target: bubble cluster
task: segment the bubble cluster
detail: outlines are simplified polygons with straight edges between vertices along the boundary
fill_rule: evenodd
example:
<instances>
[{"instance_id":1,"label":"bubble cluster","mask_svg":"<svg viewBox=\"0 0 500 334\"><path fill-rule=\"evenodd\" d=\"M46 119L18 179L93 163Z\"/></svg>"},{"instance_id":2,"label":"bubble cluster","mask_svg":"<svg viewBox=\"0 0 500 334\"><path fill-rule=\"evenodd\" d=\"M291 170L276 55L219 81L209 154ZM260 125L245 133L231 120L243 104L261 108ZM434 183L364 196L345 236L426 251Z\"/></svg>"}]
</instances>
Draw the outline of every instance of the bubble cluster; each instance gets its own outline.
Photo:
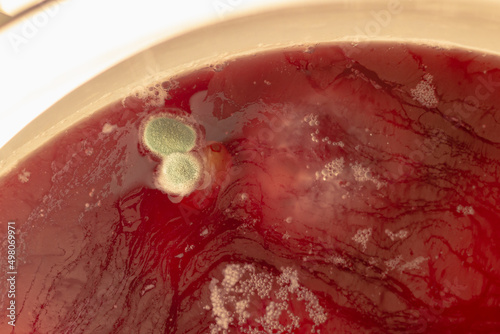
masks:
<instances>
[{"instance_id":1,"label":"bubble cluster","mask_svg":"<svg viewBox=\"0 0 500 334\"><path fill-rule=\"evenodd\" d=\"M374 183L378 190L379 189L387 184L384 183L386 182L382 182L378 180L374 177L373 178L372 173L369 167L364 167L359 163L357 162L351 166L353 174L355 180L359 182L365 182L370 181Z\"/></svg>"},{"instance_id":2,"label":"bubble cluster","mask_svg":"<svg viewBox=\"0 0 500 334\"><path fill-rule=\"evenodd\" d=\"M309 126L313 127L314 126L319 126L320 123L318 119L318 115L312 114L313 113L306 115L303 120L305 122L309 124Z\"/></svg>"},{"instance_id":3,"label":"bubble cluster","mask_svg":"<svg viewBox=\"0 0 500 334\"><path fill-rule=\"evenodd\" d=\"M384 264L387 268L387 270L394 270L402 260L402 255L399 255L391 259L384 261Z\"/></svg>"},{"instance_id":4,"label":"bubble cluster","mask_svg":"<svg viewBox=\"0 0 500 334\"><path fill-rule=\"evenodd\" d=\"M229 333L230 327L237 327L239 333L260 333L259 328L263 329L265 333L291 333L303 328L304 324L312 324L311 333L319 333L318 326L326 322L328 316L314 293L300 284L297 271L291 268L281 268L281 274L276 275L266 272L259 272L252 264L228 264L223 270L224 277L222 282L214 277L209 285L211 306L204 308L210 310L215 321L211 326L211 333ZM303 308L297 308L298 303L303 303Z\"/></svg>"},{"instance_id":5,"label":"bubble cluster","mask_svg":"<svg viewBox=\"0 0 500 334\"><path fill-rule=\"evenodd\" d=\"M165 102L165 101L169 96L168 89L164 87L159 83L154 83L156 84L145 86L139 86L134 88L132 95L144 101L145 105L149 107L161 107ZM123 100L121 105L125 105L125 100Z\"/></svg>"},{"instance_id":6,"label":"bubble cluster","mask_svg":"<svg viewBox=\"0 0 500 334\"><path fill-rule=\"evenodd\" d=\"M382 273L382 277L386 277L389 273L398 272L401 274L406 273L411 270L422 270L421 264L429 259L428 257L419 256L415 258L410 261L405 261L401 254L382 262L385 268L385 269ZM377 263L373 263L374 266Z\"/></svg>"},{"instance_id":7,"label":"bubble cluster","mask_svg":"<svg viewBox=\"0 0 500 334\"><path fill-rule=\"evenodd\" d=\"M352 239L355 242L361 245L361 248L363 252L367 250L367 244L372 234L372 229L370 228L366 228L368 229L359 229L355 235Z\"/></svg>"},{"instance_id":8,"label":"bubble cluster","mask_svg":"<svg viewBox=\"0 0 500 334\"><path fill-rule=\"evenodd\" d=\"M458 205L456 209L457 213L463 213L465 215L474 215L475 212L472 206L466 206Z\"/></svg>"},{"instance_id":9,"label":"bubble cluster","mask_svg":"<svg viewBox=\"0 0 500 334\"><path fill-rule=\"evenodd\" d=\"M18 175L18 179L21 183L25 183L29 181L31 173L27 171L25 170L27 169L23 169L21 173L19 174Z\"/></svg>"},{"instance_id":10,"label":"bubble cluster","mask_svg":"<svg viewBox=\"0 0 500 334\"><path fill-rule=\"evenodd\" d=\"M385 234L392 240L390 241L394 241L398 239L405 239L408 235L408 231L404 230L400 230L399 232L395 233L389 230L389 229L385 229Z\"/></svg>"},{"instance_id":11,"label":"bubble cluster","mask_svg":"<svg viewBox=\"0 0 500 334\"><path fill-rule=\"evenodd\" d=\"M435 108L438 104L438 100L436 96L435 90L435 86L433 84L432 86L433 76L428 73L423 76L423 80L417 84L415 88L410 90L413 99L417 101L422 105L428 108Z\"/></svg>"},{"instance_id":12,"label":"bubble cluster","mask_svg":"<svg viewBox=\"0 0 500 334\"><path fill-rule=\"evenodd\" d=\"M348 263L346 259L338 255L332 255L326 259L326 261L340 267L347 267L348 265Z\"/></svg>"},{"instance_id":13,"label":"bubble cluster","mask_svg":"<svg viewBox=\"0 0 500 334\"><path fill-rule=\"evenodd\" d=\"M342 157L335 159L325 165L321 172L316 173L316 179L323 178L321 179L325 181L339 175L343 170L344 166L344 159L345 158Z\"/></svg>"},{"instance_id":14,"label":"bubble cluster","mask_svg":"<svg viewBox=\"0 0 500 334\"><path fill-rule=\"evenodd\" d=\"M399 267L399 270L402 272L413 269L420 269L420 266L421 264L429 259L428 257L418 256L418 257L409 262L407 262Z\"/></svg>"},{"instance_id":15,"label":"bubble cluster","mask_svg":"<svg viewBox=\"0 0 500 334\"><path fill-rule=\"evenodd\" d=\"M102 128L102 131L100 131L104 134L108 134L114 131L117 127L117 125L114 125L109 123L105 123Z\"/></svg>"}]
</instances>

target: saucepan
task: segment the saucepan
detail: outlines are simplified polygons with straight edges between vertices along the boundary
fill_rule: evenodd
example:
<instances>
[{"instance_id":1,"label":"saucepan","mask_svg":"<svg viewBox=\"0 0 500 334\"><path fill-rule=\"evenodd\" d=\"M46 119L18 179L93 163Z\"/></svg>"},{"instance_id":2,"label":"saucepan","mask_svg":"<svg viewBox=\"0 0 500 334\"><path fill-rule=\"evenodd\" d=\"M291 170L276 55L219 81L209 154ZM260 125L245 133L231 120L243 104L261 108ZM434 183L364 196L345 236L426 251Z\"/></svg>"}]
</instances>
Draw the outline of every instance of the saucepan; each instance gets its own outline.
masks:
<instances>
[{"instance_id":1,"label":"saucepan","mask_svg":"<svg viewBox=\"0 0 500 334\"><path fill-rule=\"evenodd\" d=\"M470 332L499 332L500 230L498 226L500 138L493 129L499 128L500 68L486 68L496 58L500 59L500 0L260 0L146 1L41 1L34 4L0 1L0 8L12 17L0 26L0 184L5 185L0 196L1 260L11 265L1 273L2 332L133 332L198 333L405 333ZM311 85L310 95L294 105L268 103L267 96L243 106L253 116L245 118L245 112L220 110L210 121L199 111L214 107L215 102L203 98L225 83L222 79L240 60L261 62L262 68L272 73L273 67L262 56L286 52L285 58ZM98 148L72 143L74 152L67 153L63 137L77 128L86 130L95 115L109 106L123 112L146 95L160 101L137 130L137 141L119 152L100 154ZM185 173L184 167L168 163L179 152L158 153L148 143L149 123L159 119L169 125L173 142L178 131L195 133L187 162L212 167L194 180L192 192L169 193L160 176L171 166L171 173ZM216 74L223 84L204 90L184 104L163 108L172 79ZM22 188L38 182L36 169L17 168L40 152L66 152L67 163L53 154L54 163L39 162L54 175L27 193ZM326 162L320 169L307 162L312 153L291 148L305 144L294 131L299 128L311 132L306 145L314 145L317 156L350 152L357 160L349 161L347 156ZM418 68L418 75L404 69L411 54L418 65L422 46L442 65L449 83L431 66L435 77L429 74L425 63ZM338 82L356 82L352 91L361 97L354 102L339 98L336 105L327 99L336 94L330 87ZM129 183L115 171L135 160L137 171L149 173L144 185L135 178ZM89 176L80 182L80 169L85 159L98 156L104 161L93 165L96 175L111 175L107 185L100 176ZM100 124L98 138L119 137L116 125ZM248 137L237 137L228 145L221 138L238 126ZM375 103L370 93L384 91L394 104ZM453 88L465 95L441 105ZM320 122L328 122L333 136L321 133ZM297 184L308 184L308 190L286 192ZM273 81L254 82L262 93ZM72 208L74 198L84 196L84 205ZM330 67L343 67L329 80ZM154 201L163 203L164 209L150 209ZM317 113L300 114L300 108L309 108ZM221 211L221 220L216 222L209 219ZM277 218L286 205L289 214ZM239 68L243 79L252 75ZM253 96L251 90L234 94ZM106 162L113 161L119 167L112 169ZM368 69L370 63L384 73ZM206 226L196 225L206 216ZM309 190L320 194L312 200ZM193 115L180 109L191 107ZM243 168L231 169L238 161ZM238 88L238 80L227 81Z\"/></svg>"}]
</instances>

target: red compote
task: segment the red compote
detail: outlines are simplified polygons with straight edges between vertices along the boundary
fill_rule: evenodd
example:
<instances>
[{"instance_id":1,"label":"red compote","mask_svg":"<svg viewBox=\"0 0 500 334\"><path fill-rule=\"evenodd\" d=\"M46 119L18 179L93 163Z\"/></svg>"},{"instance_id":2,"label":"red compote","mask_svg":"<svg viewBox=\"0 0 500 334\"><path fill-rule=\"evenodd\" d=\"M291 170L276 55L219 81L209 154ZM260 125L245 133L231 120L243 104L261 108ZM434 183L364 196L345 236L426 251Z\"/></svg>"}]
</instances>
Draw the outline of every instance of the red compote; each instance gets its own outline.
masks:
<instances>
[{"instance_id":1,"label":"red compote","mask_svg":"<svg viewBox=\"0 0 500 334\"><path fill-rule=\"evenodd\" d=\"M500 57L467 50L393 43L321 46L287 49L236 59L141 89L65 132L27 158L1 180L0 211L2 246L6 255L8 222L16 223L15 333L499 333L500 325ZM1 271L3 312L0 333L10 332L6 278L10 278L6 270Z\"/></svg>"}]
</instances>

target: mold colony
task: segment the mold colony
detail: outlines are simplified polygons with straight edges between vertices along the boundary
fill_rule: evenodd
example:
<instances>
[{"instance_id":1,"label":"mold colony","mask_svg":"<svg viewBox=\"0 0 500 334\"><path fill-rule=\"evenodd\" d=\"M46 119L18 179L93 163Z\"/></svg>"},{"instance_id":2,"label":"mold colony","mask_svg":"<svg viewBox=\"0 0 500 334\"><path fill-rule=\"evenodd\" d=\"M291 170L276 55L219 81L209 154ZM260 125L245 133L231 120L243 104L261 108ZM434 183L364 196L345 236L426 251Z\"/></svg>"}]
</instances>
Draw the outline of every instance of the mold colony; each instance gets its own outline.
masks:
<instances>
[{"instance_id":1,"label":"mold colony","mask_svg":"<svg viewBox=\"0 0 500 334\"><path fill-rule=\"evenodd\" d=\"M196 140L196 134L194 129L180 120L172 118L166 116L162 117L156 116L147 122L144 127L142 141L146 148L162 159L162 160L157 176L156 184L158 188L171 195L180 196L188 195L193 191L200 180L202 168L200 161L194 154L190 153L195 146ZM182 198L176 200L179 202Z\"/></svg>"},{"instance_id":2,"label":"mold colony","mask_svg":"<svg viewBox=\"0 0 500 334\"><path fill-rule=\"evenodd\" d=\"M500 232L498 208L500 204L500 58L465 50L401 44L357 44L344 44L288 49L237 59L144 88L81 123L27 158L0 181L0 222L16 221L19 242L18 311L16 331L30 333L122 333L143 332L166 333L471 333L494 332L500 327Z\"/></svg>"}]
</instances>

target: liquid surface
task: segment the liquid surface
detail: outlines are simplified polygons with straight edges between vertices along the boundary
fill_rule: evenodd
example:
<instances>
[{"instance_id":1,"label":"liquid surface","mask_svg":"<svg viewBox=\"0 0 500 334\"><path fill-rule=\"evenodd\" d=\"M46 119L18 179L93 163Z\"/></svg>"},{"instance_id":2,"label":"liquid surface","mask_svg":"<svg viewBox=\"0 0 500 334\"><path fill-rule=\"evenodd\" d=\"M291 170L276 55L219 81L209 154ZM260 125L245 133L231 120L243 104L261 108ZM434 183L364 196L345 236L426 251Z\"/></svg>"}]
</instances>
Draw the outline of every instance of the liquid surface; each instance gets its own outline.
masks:
<instances>
[{"instance_id":1,"label":"liquid surface","mask_svg":"<svg viewBox=\"0 0 500 334\"><path fill-rule=\"evenodd\" d=\"M16 250L15 333L496 333L500 328L500 59L464 50L451 50L412 45L372 44L320 46L277 51L231 61L141 89L69 130L31 156L0 182L0 216L2 249L7 249L7 222L15 222ZM190 143L183 153L154 153L142 139L148 120L161 114L181 121L196 133L196 138L186 129ZM195 180L182 191L169 191L174 180ZM189 154L188 169L171 162L178 154ZM8 306L6 286L2 283L0 301ZM0 331L5 334L13 329L2 318ZM10 277L3 271L0 275L3 282Z\"/></svg>"}]
</instances>

